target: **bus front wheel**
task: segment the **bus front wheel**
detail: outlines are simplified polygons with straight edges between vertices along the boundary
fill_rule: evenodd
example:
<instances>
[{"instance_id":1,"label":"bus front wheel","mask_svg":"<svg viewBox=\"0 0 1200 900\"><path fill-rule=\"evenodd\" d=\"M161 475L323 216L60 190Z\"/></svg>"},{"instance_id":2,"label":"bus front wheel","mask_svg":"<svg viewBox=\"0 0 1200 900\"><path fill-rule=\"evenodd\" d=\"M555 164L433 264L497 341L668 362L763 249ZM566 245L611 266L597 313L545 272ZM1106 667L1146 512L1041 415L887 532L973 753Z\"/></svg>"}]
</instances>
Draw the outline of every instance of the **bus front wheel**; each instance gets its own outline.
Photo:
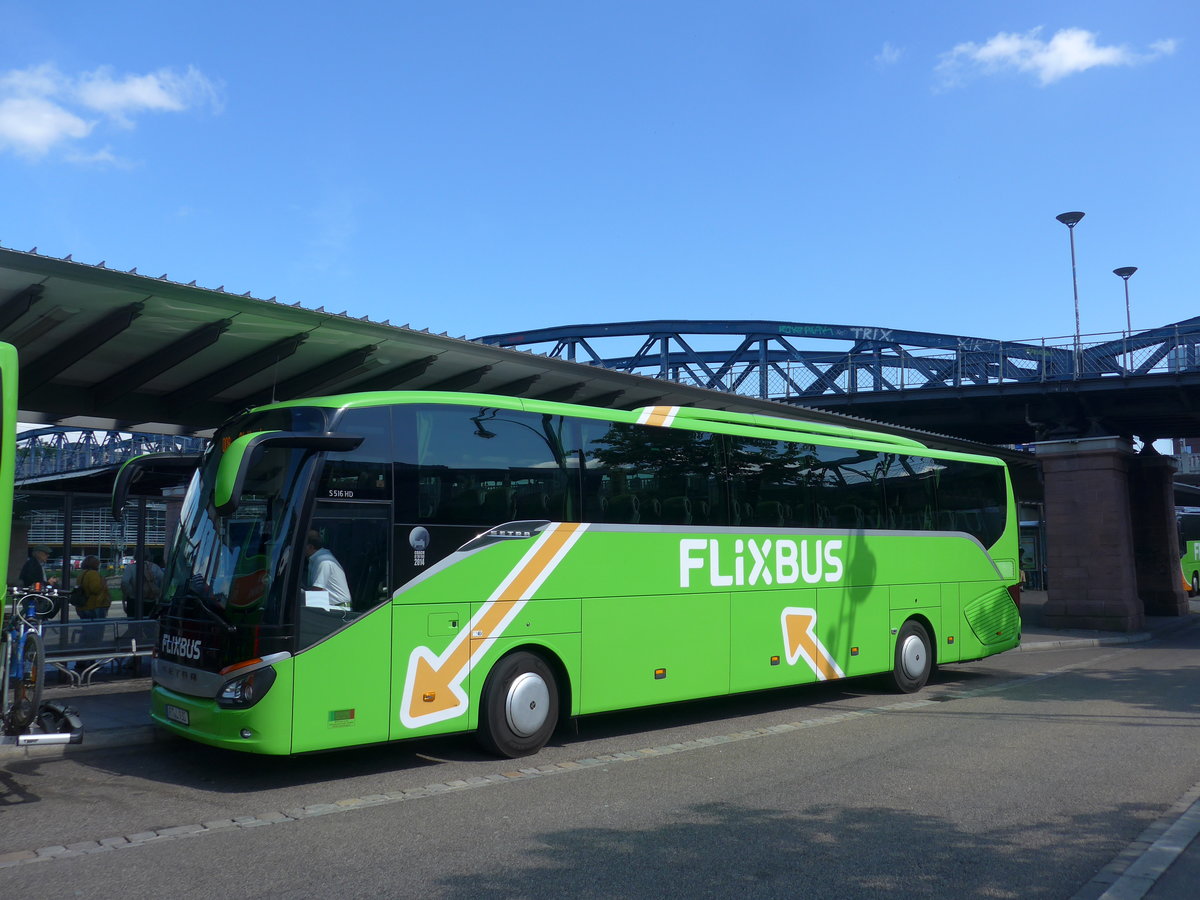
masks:
<instances>
[{"instance_id":1,"label":"bus front wheel","mask_svg":"<svg viewBox=\"0 0 1200 900\"><path fill-rule=\"evenodd\" d=\"M535 754L546 744L557 725L559 700L555 678L548 664L539 656L526 652L517 652L500 660L488 676L483 692L478 736L481 744L487 750L502 756L513 758Z\"/></svg>"},{"instance_id":2,"label":"bus front wheel","mask_svg":"<svg viewBox=\"0 0 1200 900\"><path fill-rule=\"evenodd\" d=\"M926 630L920 623L914 620L909 620L901 627L896 642L892 678L897 691L904 693L910 693L920 690L926 683L932 670L932 655L930 639Z\"/></svg>"},{"instance_id":3,"label":"bus front wheel","mask_svg":"<svg viewBox=\"0 0 1200 900\"><path fill-rule=\"evenodd\" d=\"M1194 571L1191 578L1191 593L1194 595L1200 595L1200 572Z\"/></svg>"}]
</instances>

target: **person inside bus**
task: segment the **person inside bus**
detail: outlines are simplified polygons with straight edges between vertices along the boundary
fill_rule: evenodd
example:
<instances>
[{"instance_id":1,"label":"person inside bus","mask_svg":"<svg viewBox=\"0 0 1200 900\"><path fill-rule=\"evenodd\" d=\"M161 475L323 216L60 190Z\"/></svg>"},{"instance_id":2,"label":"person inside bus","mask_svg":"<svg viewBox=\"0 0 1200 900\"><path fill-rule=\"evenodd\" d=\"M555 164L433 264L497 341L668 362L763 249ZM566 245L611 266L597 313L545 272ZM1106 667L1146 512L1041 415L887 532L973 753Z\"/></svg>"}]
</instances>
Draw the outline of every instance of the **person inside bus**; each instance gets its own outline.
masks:
<instances>
[{"instance_id":1,"label":"person inside bus","mask_svg":"<svg viewBox=\"0 0 1200 900\"><path fill-rule=\"evenodd\" d=\"M32 546L30 553L19 574L19 580L22 586L28 588L38 585L44 585L50 583L55 583L57 578L49 582L45 574L44 567L50 555L50 547L43 545Z\"/></svg>"},{"instance_id":2,"label":"person inside bus","mask_svg":"<svg viewBox=\"0 0 1200 900\"><path fill-rule=\"evenodd\" d=\"M79 585L85 597L84 603L76 609L81 619L107 619L111 601L106 580L99 571L100 561L97 556L91 555L83 559Z\"/></svg>"},{"instance_id":3,"label":"person inside bus","mask_svg":"<svg viewBox=\"0 0 1200 900\"><path fill-rule=\"evenodd\" d=\"M344 571L330 550L324 547L323 539L317 530L309 530L304 553L308 561L308 605L327 606L327 608L349 610L351 603L351 597ZM321 592L325 595L314 599L310 594Z\"/></svg>"}]
</instances>

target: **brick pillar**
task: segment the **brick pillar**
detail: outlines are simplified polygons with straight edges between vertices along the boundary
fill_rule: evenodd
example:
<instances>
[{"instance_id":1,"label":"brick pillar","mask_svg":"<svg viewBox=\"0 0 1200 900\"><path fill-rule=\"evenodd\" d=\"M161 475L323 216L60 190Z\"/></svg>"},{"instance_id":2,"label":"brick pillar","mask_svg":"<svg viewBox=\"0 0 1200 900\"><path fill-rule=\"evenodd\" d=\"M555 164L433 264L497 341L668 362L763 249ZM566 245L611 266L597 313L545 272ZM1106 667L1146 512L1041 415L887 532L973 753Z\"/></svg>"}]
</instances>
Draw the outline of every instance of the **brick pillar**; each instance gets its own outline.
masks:
<instances>
[{"instance_id":1,"label":"brick pillar","mask_svg":"<svg viewBox=\"0 0 1200 900\"><path fill-rule=\"evenodd\" d=\"M1042 613L1046 626L1132 632L1144 626L1144 613L1137 592L1129 496L1129 468L1133 455L1130 441L1116 436L1045 442L1035 445L1043 471L1048 572L1048 597Z\"/></svg>"},{"instance_id":2,"label":"brick pillar","mask_svg":"<svg viewBox=\"0 0 1200 900\"><path fill-rule=\"evenodd\" d=\"M1176 466L1173 458L1160 455L1148 442L1140 454L1131 460L1130 475L1131 514L1137 587L1146 615L1165 616L1181 616L1189 613L1188 602L1181 583L1180 554L1175 514L1173 480Z\"/></svg>"}]
</instances>

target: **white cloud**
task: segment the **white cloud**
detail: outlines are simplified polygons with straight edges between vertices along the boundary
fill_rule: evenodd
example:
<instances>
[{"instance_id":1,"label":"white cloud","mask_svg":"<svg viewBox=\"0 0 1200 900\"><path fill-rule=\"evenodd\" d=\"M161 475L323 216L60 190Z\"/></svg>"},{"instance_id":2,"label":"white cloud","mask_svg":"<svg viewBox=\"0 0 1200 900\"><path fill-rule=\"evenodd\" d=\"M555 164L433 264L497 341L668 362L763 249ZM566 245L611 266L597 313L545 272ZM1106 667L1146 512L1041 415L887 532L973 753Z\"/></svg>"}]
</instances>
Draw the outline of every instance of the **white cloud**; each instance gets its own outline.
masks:
<instances>
[{"instance_id":1,"label":"white cloud","mask_svg":"<svg viewBox=\"0 0 1200 900\"><path fill-rule=\"evenodd\" d=\"M1060 29L1047 41L1040 37L1042 30L1040 26L1022 34L1001 32L981 44L973 42L961 43L943 55L937 69L945 85L950 86L961 82L965 76L977 73L989 74L1009 70L1034 74L1042 85L1100 66L1134 66L1174 53L1176 46L1175 40L1162 40L1151 44L1148 52L1140 53L1123 46L1099 46L1096 33L1077 28Z\"/></svg>"},{"instance_id":2,"label":"white cloud","mask_svg":"<svg viewBox=\"0 0 1200 900\"><path fill-rule=\"evenodd\" d=\"M39 158L58 147L73 148L105 122L127 129L135 127L134 117L140 114L178 112L205 105L219 111L216 87L193 66L181 73L170 69L161 69L148 74L115 76L110 66L69 78L48 63L39 66L0 73L0 147L31 158ZM106 147L100 151L69 153L68 158L77 161L104 162L117 160Z\"/></svg>"},{"instance_id":3,"label":"white cloud","mask_svg":"<svg viewBox=\"0 0 1200 900\"><path fill-rule=\"evenodd\" d=\"M66 81L54 67L48 64L43 65L24 70L13 70L0 75L0 95L17 97L37 97L50 96L61 92L69 86Z\"/></svg>"},{"instance_id":4,"label":"white cloud","mask_svg":"<svg viewBox=\"0 0 1200 900\"><path fill-rule=\"evenodd\" d=\"M882 66L887 66L896 64L900 59L903 52L901 48L896 47L889 42L885 42L880 52L873 58L877 65Z\"/></svg>"},{"instance_id":5,"label":"white cloud","mask_svg":"<svg viewBox=\"0 0 1200 900\"><path fill-rule=\"evenodd\" d=\"M110 148L106 147L96 151L84 153L69 150L65 158L75 164L103 167L111 167L123 169L131 169L135 167L133 163L114 154Z\"/></svg>"},{"instance_id":6,"label":"white cloud","mask_svg":"<svg viewBox=\"0 0 1200 900\"><path fill-rule=\"evenodd\" d=\"M140 112L178 112L207 102L216 106L216 93L211 83L193 66L181 75L165 68L146 75L127 75L119 80L114 78L111 67L103 67L80 77L76 91L79 101L88 108L105 114L124 125L130 124L127 116Z\"/></svg>"},{"instance_id":7,"label":"white cloud","mask_svg":"<svg viewBox=\"0 0 1200 900\"><path fill-rule=\"evenodd\" d=\"M39 97L11 96L0 100L0 148L10 148L23 155L34 157L43 155L55 145L65 141L82 139L91 132L93 125L74 115L50 100Z\"/></svg>"}]
</instances>

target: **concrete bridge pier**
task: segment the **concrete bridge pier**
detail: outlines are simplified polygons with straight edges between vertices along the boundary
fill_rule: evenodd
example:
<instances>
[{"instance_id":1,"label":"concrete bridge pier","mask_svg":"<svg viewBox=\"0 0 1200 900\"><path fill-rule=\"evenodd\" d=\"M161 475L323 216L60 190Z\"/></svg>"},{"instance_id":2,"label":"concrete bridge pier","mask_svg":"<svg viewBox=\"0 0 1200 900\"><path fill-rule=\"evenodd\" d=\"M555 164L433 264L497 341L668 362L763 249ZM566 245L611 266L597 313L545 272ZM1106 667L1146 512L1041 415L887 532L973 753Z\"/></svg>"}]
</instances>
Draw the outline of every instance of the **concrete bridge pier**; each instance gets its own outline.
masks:
<instances>
[{"instance_id":1,"label":"concrete bridge pier","mask_svg":"<svg viewBox=\"0 0 1200 900\"><path fill-rule=\"evenodd\" d=\"M1145 615L1184 615L1188 608L1181 584L1172 488L1173 460L1150 451L1134 455L1130 439L1115 437L1094 437L1038 443L1036 449L1043 471L1049 591L1043 612L1045 623L1052 627L1133 631L1143 628Z\"/></svg>"}]
</instances>

